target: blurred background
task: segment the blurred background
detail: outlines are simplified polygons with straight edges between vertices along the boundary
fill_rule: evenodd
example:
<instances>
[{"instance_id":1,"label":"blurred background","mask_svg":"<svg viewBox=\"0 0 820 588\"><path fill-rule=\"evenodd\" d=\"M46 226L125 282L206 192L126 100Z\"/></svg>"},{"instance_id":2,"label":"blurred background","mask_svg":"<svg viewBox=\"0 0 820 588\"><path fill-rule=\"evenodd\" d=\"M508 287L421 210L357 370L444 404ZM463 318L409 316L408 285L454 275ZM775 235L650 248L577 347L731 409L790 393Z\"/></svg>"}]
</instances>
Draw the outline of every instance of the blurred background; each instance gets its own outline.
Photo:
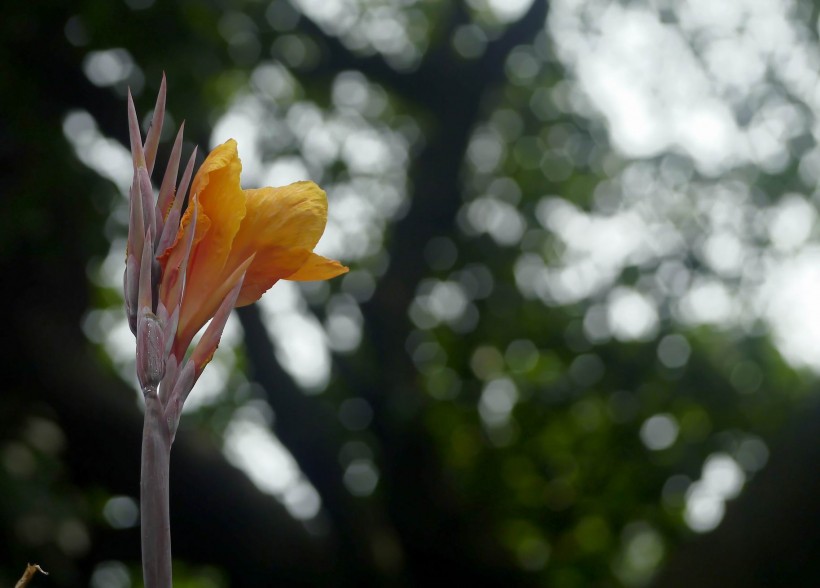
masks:
<instances>
[{"instance_id":1,"label":"blurred background","mask_svg":"<svg viewBox=\"0 0 820 588\"><path fill-rule=\"evenodd\" d=\"M171 510L177 587L326 586L820 586L820 410L820 253L815 226L820 173L818 4L810 0L206 0L89 0L12 3L0 18L0 265L4 319L0 408L0 586L11 586L31 561L50 571L31 586L140 587L138 511L141 404L121 297L131 164L127 146L126 91L129 86L146 125L164 71L169 83L162 161L183 119L187 138L183 158L199 145L201 155L231 136L238 140L245 188L314 179L329 193L330 223L317 251L351 266L350 274L327 283L279 283L255 305L234 313L215 358L189 399L172 455Z\"/></svg>"}]
</instances>

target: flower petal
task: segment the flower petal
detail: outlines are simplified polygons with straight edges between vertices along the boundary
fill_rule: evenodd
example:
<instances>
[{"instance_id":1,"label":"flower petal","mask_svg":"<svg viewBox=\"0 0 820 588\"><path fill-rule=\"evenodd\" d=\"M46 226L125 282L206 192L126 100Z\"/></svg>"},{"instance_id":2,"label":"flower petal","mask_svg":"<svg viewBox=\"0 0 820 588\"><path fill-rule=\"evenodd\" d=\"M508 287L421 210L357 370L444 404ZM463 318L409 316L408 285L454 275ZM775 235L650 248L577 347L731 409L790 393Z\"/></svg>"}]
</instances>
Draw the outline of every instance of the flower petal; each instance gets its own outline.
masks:
<instances>
[{"instance_id":1,"label":"flower petal","mask_svg":"<svg viewBox=\"0 0 820 588\"><path fill-rule=\"evenodd\" d=\"M326 258L304 249L268 249L260 253L247 273L235 306L240 307L253 303L257 300L280 279L285 279L293 281L305 281L326 280L348 272L349 268L343 266L337 261Z\"/></svg>"},{"instance_id":2,"label":"flower petal","mask_svg":"<svg viewBox=\"0 0 820 588\"><path fill-rule=\"evenodd\" d=\"M308 262L317 243L325 228L327 215L327 202L325 192L312 182L298 182L279 188L264 188L245 191L247 212L234 241L228 266L236 264L256 253L254 260L248 270L236 306L243 306L254 302L278 280L288 278Z\"/></svg>"},{"instance_id":3,"label":"flower petal","mask_svg":"<svg viewBox=\"0 0 820 588\"><path fill-rule=\"evenodd\" d=\"M261 247L298 248L313 251L325 228L327 217L327 201L325 192L314 183L309 181L304 181L277 188L268 188L245 190L247 212L234 245L234 255L246 260L247 255L243 255L248 248L257 249Z\"/></svg>"},{"instance_id":4,"label":"flower petal","mask_svg":"<svg viewBox=\"0 0 820 588\"><path fill-rule=\"evenodd\" d=\"M308 280L323 280L345 273L348 269L335 261L316 255L312 252L325 229L327 217L327 201L325 192L312 182L297 182L281 188L266 188L242 191L239 182L241 168L235 141L231 140L213 150L195 176L190 195L198 200L202 229L197 225L189 260L176 340L174 344L174 355L183 356L193 337L214 314L228 291L229 277L251 258L235 306L242 306L254 302L279 279ZM175 243L160 258L164 270L169 264L169 259L179 245L181 232L190 221L187 210Z\"/></svg>"},{"instance_id":5,"label":"flower petal","mask_svg":"<svg viewBox=\"0 0 820 588\"><path fill-rule=\"evenodd\" d=\"M349 268L343 265L338 261L326 258L312 252L306 262L297 271L286 278L287 280L296 281L305 281L326 280L343 274L348 272Z\"/></svg>"},{"instance_id":6,"label":"flower petal","mask_svg":"<svg viewBox=\"0 0 820 588\"><path fill-rule=\"evenodd\" d=\"M244 282L236 303L237 307L248 305L257 300L280 279L284 279L296 272L309 258L311 252L305 249L290 249L271 247L261 248L246 274Z\"/></svg>"},{"instance_id":7,"label":"flower petal","mask_svg":"<svg viewBox=\"0 0 820 588\"><path fill-rule=\"evenodd\" d=\"M230 140L216 148L210 153L196 174L191 189L191 196L197 196L200 207L200 212L211 220L211 226L199 243L195 243L194 258L191 263L199 263L201 268L207 266L208 274L221 271L229 255L234 238L245 215L245 197L240 186L241 163L238 157L235 140Z\"/></svg>"},{"instance_id":8,"label":"flower petal","mask_svg":"<svg viewBox=\"0 0 820 588\"><path fill-rule=\"evenodd\" d=\"M228 264L233 243L245 214L245 196L240 186L241 163L238 157L235 140L230 140L212 151L201 166L194 179L191 189L192 197L196 196L200 207L199 214L211 222L203 234L198 230L189 260L178 333L180 348L186 348L193 336L215 313L225 295L224 280L253 252L235 264Z\"/></svg>"}]
</instances>

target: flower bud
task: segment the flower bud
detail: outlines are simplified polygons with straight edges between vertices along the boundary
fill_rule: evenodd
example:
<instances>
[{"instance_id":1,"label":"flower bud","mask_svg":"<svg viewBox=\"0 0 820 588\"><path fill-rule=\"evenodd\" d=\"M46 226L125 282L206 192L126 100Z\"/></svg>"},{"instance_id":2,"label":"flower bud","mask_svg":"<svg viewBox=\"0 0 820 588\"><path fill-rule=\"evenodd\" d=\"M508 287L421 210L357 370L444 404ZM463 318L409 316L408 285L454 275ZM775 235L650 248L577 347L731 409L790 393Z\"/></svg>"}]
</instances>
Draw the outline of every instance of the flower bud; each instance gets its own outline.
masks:
<instances>
[{"instance_id":1,"label":"flower bud","mask_svg":"<svg viewBox=\"0 0 820 588\"><path fill-rule=\"evenodd\" d=\"M137 374L143 391L150 388L156 390L163 377L165 369L165 338L163 328L156 315L144 308L138 319L136 356L137 360Z\"/></svg>"},{"instance_id":2,"label":"flower bud","mask_svg":"<svg viewBox=\"0 0 820 588\"><path fill-rule=\"evenodd\" d=\"M135 256L129 253L126 260L126 268L124 274L124 282L123 287L126 313L131 331L136 335L137 327L138 294L139 282L139 264Z\"/></svg>"}]
</instances>

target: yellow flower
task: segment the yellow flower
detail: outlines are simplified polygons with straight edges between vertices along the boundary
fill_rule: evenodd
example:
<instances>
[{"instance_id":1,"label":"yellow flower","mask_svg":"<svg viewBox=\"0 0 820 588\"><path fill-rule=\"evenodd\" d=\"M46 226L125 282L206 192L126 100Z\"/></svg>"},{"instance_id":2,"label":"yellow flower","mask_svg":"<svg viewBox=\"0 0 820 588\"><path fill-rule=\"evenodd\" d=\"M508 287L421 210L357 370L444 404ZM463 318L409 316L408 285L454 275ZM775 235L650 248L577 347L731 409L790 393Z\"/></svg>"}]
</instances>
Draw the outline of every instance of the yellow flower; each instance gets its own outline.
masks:
<instances>
[{"instance_id":1,"label":"yellow flower","mask_svg":"<svg viewBox=\"0 0 820 588\"><path fill-rule=\"evenodd\" d=\"M165 111L166 82L163 76L150 128L143 142L132 97L128 94L128 122L134 173L130 191L129 227L123 290L129 326L136 337L137 374L146 402L146 424L154 441L166 443L173 440L185 400L215 352L232 308L253 303L278 280L325 280L347 272L349 268L313 253L327 222L327 195L312 182L298 182L285 187L244 190L240 187L241 166L235 141L230 140L210 153L197 173L193 174L196 149L187 162L181 181L177 183L183 138L182 124L168 158L165 174L157 195L151 183ZM187 353L193 338L201 330L205 331L188 357ZM187 193L189 202L184 214L180 213Z\"/></svg>"},{"instance_id":2,"label":"yellow flower","mask_svg":"<svg viewBox=\"0 0 820 588\"><path fill-rule=\"evenodd\" d=\"M245 273L235 306L239 307L253 303L279 279L300 281L325 280L345 273L349 270L338 262L312 253L326 227L327 203L325 192L311 181L298 182L282 187L243 190L240 186L241 166L235 140L230 140L211 151L194 178L190 193L191 203L183 218L174 243L160 257L164 277L169 265L184 259L188 230L196 213L195 232L188 260L176 338L172 352L180 361L194 336L217 311L222 301ZM175 284L175 279L163 279L160 286L160 301L167 301Z\"/></svg>"}]
</instances>

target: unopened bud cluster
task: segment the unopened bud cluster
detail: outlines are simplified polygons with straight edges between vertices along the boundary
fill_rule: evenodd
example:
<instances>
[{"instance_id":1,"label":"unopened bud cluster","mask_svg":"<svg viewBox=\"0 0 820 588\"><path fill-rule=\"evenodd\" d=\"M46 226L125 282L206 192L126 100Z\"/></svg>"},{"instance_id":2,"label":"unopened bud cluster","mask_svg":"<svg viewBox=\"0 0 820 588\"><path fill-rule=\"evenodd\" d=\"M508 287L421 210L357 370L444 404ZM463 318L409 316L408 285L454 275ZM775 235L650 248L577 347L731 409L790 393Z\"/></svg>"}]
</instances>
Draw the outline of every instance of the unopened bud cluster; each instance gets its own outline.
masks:
<instances>
[{"instance_id":1,"label":"unopened bud cluster","mask_svg":"<svg viewBox=\"0 0 820 588\"><path fill-rule=\"evenodd\" d=\"M184 123L179 130L167 164L163 180L156 198L151 182L165 111L166 83L163 79L150 127L143 145L136 113L130 93L128 99L129 126L134 173L130 191L130 216L124 287L125 306L130 327L136 338L136 371L144 394L158 395L173 439L184 401L218 345L227 318L236 300L242 280L227 294L214 318L190 358L185 357L185 349L173 351L184 293L186 272L197 223L197 195L191 193L186 225L181 226L184 199L192 176L196 153L192 153L180 182L177 187ZM159 262L163 254L167 256L164 266Z\"/></svg>"}]
</instances>

